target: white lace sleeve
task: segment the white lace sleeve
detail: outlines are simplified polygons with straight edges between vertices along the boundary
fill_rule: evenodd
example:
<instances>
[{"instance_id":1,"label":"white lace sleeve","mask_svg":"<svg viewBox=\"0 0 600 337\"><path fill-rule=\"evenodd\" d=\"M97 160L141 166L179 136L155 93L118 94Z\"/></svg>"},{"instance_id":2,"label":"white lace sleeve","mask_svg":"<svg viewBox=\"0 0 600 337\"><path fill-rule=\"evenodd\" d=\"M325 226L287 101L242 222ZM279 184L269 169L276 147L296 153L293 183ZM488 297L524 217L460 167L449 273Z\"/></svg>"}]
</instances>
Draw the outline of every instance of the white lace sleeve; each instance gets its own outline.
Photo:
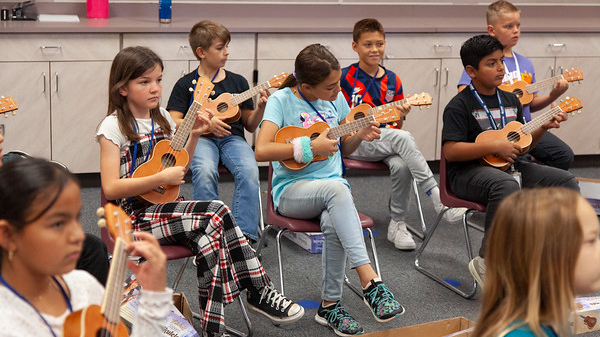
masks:
<instances>
[{"instance_id":1,"label":"white lace sleeve","mask_svg":"<svg viewBox=\"0 0 600 337\"><path fill-rule=\"evenodd\" d=\"M131 337L160 336L162 335L165 327L165 321L167 316L170 312L170 308L173 301L173 289L167 288L162 292L157 292L142 289L140 298L140 302L137 313L132 328Z\"/></svg>"}]
</instances>

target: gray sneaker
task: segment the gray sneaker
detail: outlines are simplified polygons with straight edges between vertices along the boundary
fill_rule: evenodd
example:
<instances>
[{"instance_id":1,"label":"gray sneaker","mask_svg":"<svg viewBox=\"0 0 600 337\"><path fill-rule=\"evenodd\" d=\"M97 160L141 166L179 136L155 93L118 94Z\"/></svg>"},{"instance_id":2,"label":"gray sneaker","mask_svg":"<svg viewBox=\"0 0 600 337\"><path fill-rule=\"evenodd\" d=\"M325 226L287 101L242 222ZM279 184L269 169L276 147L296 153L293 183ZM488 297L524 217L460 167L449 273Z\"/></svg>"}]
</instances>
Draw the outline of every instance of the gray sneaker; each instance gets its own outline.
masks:
<instances>
[{"instance_id":1,"label":"gray sneaker","mask_svg":"<svg viewBox=\"0 0 600 337\"><path fill-rule=\"evenodd\" d=\"M474 259L469 262L469 270L471 274L474 278L480 287L483 289L484 285L485 274L486 268L485 260L481 257L477 255Z\"/></svg>"}]
</instances>

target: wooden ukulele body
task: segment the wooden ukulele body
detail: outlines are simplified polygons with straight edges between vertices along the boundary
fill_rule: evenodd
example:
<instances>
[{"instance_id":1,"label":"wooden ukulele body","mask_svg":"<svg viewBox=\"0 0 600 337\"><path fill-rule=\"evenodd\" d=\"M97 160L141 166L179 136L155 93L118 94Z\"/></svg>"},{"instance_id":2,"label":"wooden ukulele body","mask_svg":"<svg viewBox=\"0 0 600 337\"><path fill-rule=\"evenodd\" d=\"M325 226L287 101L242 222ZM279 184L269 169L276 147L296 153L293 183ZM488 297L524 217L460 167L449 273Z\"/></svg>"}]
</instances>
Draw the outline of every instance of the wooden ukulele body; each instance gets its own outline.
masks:
<instances>
[{"instance_id":1,"label":"wooden ukulele body","mask_svg":"<svg viewBox=\"0 0 600 337\"><path fill-rule=\"evenodd\" d=\"M231 102L233 95L230 93L222 93L215 99L206 101L203 105L203 109L209 109L213 112L215 117L221 117L225 123L232 123L238 120L241 116L241 111L238 105L232 105Z\"/></svg>"},{"instance_id":2,"label":"wooden ukulele body","mask_svg":"<svg viewBox=\"0 0 600 337\"><path fill-rule=\"evenodd\" d=\"M170 140L162 140L155 145L151 158L146 162L139 166L134 172L132 177L135 178L150 176L159 172L166 168L176 166L186 166L189 161L189 155L183 147L179 152L172 149ZM138 196L138 197L147 202L155 204L170 202L175 201L179 195L180 191L179 185L162 185Z\"/></svg>"},{"instance_id":3,"label":"wooden ukulele body","mask_svg":"<svg viewBox=\"0 0 600 337\"><path fill-rule=\"evenodd\" d=\"M526 86L530 84L522 80L518 80L511 84L507 83L505 84L501 84L498 88L504 91L510 92L516 95L523 106L530 104L533 99L533 94L526 91Z\"/></svg>"},{"instance_id":4,"label":"wooden ukulele body","mask_svg":"<svg viewBox=\"0 0 600 337\"><path fill-rule=\"evenodd\" d=\"M359 105L358 105L351 109L350 113L345 118L347 122L355 121L356 120L370 115L373 113L369 113L369 110L373 108L368 104L364 103Z\"/></svg>"},{"instance_id":5,"label":"wooden ukulele body","mask_svg":"<svg viewBox=\"0 0 600 337\"><path fill-rule=\"evenodd\" d=\"M518 145L522 148L522 152L519 154L523 154L528 151L533 139L530 134L525 134L519 129L524 125L517 121L512 121L506 125L502 130L488 130L483 132L478 135L475 141L476 143L496 141L496 140L505 139L510 141ZM509 162L495 155L485 155L482 159L485 164L505 171L510 166Z\"/></svg>"},{"instance_id":6,"label":"wooden ukulele body","mask_svg":"<svg viewBox=\"0 0 600 337\"><path fill-rule=\"evenodd\" d=\"M63 327L63 337L73 337L78 336L85 337L90 336L125 337L129 336L126 326L119 320L116 324L107 321L101 312L101 307L98 305L91 305L83 309L72 313L66 318Z\"/></svg>"},{"instance_id":7,"label":"wooden ukulele body","mask_svg":"<svg viewBox=\"0 0 600 337\"><path fill-rule=\"evenodd\" d=\"M280 143L290 143L293 139L298 137L307 136L313 140L319 136L324 131L330 127L327 123L321 122L317 122L308 128L304 128L295 126L289 126L279 129L275 136L275 142ZM280 162L288 171L300 171L306 167L311 163L298 163L292 158ZM312 161L320 161L326 159L325 157L315 156Z\"/></svg>"}]
</instances>

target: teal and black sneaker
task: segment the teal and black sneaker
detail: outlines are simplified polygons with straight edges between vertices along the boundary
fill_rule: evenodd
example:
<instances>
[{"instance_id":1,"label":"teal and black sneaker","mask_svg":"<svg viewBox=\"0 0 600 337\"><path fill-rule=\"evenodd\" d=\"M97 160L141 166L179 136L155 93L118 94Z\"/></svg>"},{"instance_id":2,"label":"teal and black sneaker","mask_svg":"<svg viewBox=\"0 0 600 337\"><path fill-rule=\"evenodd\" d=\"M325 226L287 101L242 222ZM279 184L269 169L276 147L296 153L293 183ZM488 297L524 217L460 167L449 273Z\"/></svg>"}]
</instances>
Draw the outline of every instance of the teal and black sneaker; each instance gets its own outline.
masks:
<instances>
[{"instance_id":1,"label":"teal and black sneaker","mask_svg":"<svg viewBox=\"0 0 600 337\"><path fill-rule=\"evenodd\" d=\"M363 334L363 329L359 322L354 319L339 302L338 300L336 303L325 307L321 303L315 316L315 320L321 325L330 327L338 336L354 336Z\"/></svg>"},{"instance_id":2,"label":"teal and black sneaker","mask_svg":"<svg viewBox=\"0 0 600 337\"><path fill-rule=\"evenodd\" d=\"M364 302L371 310L376 320L380 322L387 322L393 320L394 318L403 314L405 310L398 301L395 300L394 296L385 284L381 281L371 280L369 286L364 291Z\"/></svg>"}]
</instances>

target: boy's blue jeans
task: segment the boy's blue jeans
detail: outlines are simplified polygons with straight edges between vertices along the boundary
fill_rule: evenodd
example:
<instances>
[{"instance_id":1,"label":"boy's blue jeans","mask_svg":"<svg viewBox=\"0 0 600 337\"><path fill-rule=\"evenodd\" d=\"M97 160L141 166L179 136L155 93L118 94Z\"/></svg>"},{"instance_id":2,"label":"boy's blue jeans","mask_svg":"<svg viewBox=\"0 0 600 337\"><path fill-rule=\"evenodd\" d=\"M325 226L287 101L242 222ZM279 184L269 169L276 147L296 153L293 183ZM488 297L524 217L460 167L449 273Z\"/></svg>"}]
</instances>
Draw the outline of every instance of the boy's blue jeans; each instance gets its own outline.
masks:
<instances>
[{"instance_id":1,"label":"boy's blue jeans","mask_svg":"<svg viewBox=\"0 0 600 337\"><path fill-rule=\"evenodd\" d=\"M362 265L370 263L365 244L359 217L349 188L342 181L318 179L320 180L304 180L295 183L284 190L279 199L278 213L288 217L302 219L310 219L320 217L321 229L324 235L324 243L322 255L322 299L326 301L336 301L341 299L347 257L352 269Z\"/></svg>"},{"instance_id":2,"label":"boy's blue jeans","mask_svg":"<svg viewBox=\"0 0 600 337\"><path fill-rule=\"evenodd\" d=\"M234 135L222 137L200 137L197 144L190 167L192 172L193 190L193 200L218 200L218 165L220 161L234 175L235 187L231 208L236 222L244 234L257 241L259 213L259 194L258 167L252 150L244 138Z\"/></svg>"}]
</instances>

